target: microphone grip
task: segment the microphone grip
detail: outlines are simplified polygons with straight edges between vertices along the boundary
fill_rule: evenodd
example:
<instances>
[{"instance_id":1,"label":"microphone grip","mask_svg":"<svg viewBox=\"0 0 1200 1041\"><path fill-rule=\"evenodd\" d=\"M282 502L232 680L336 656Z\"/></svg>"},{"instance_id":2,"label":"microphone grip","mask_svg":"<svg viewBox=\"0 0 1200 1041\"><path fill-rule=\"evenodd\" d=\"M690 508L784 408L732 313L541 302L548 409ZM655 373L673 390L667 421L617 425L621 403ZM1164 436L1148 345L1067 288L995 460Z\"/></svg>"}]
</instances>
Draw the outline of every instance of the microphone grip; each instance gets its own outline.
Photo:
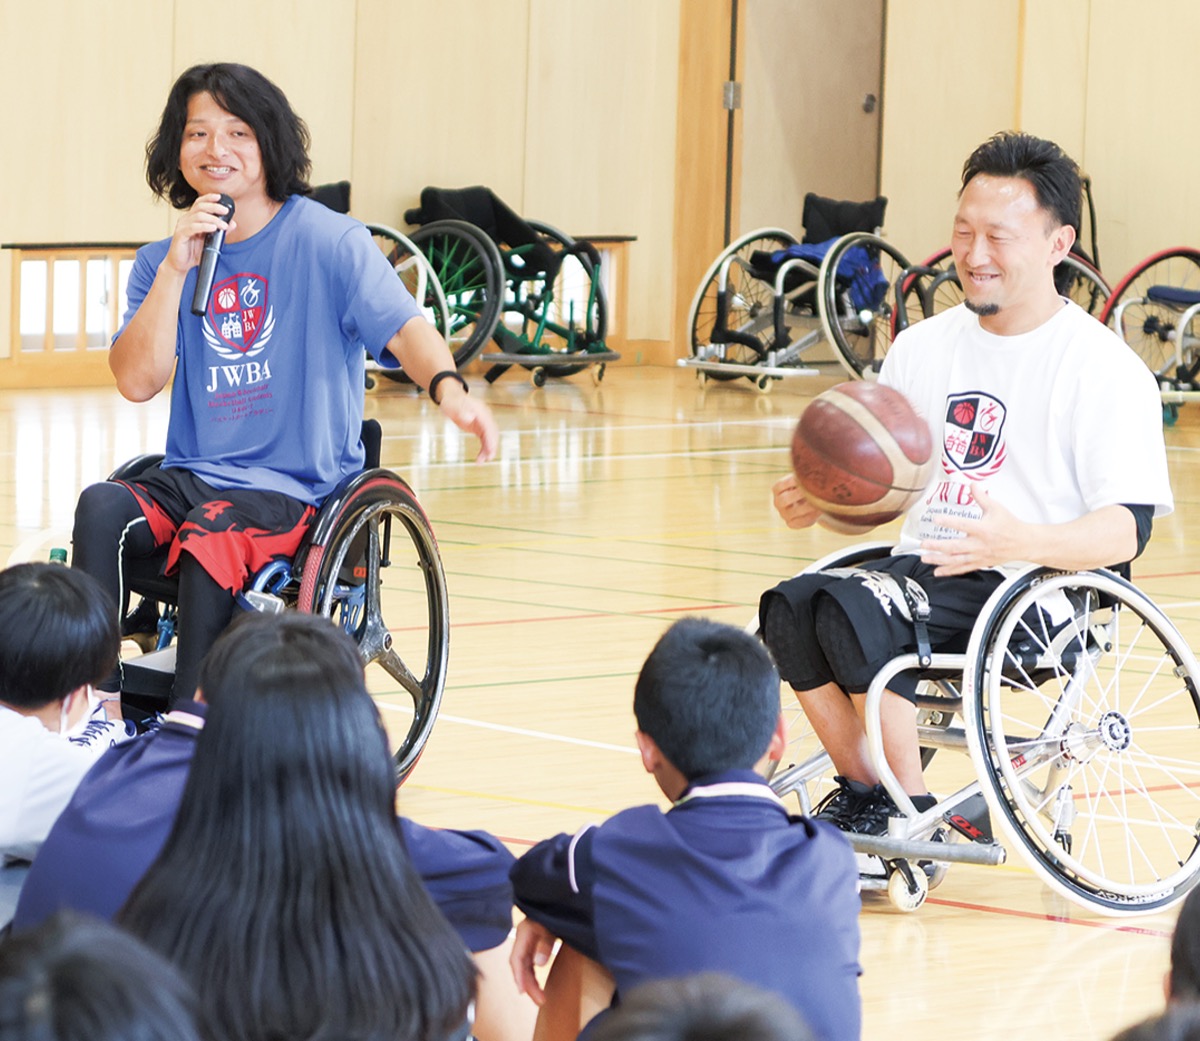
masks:
<instances>
[{"instance_id":1,"label":"microphone grip","mask_svg":"<svg viewBox=\"0 0 1200 1041\"><path fill-rule=\"evenodd\" d=\"M198 274L191 307L192 314L202 316L206 313L214 281L216 266L225 237L225 230L219 229L206 236L202 254L198 269ZM219 202L226 207L225 219L228 221L233 215L234 205L232 199L222 194Z\"/></svg>"}]
</instances>

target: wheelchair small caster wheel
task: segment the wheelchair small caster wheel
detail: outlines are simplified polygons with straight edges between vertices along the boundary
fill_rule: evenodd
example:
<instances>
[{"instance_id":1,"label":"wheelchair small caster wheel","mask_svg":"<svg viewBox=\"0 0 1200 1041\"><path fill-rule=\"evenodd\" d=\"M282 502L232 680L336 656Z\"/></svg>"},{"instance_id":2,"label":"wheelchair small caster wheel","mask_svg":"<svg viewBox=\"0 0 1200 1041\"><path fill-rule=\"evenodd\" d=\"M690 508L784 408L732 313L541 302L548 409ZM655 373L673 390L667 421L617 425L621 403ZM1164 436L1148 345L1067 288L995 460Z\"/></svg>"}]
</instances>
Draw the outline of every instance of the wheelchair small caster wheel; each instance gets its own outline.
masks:
<instances>
[{"instance_id":1,"label":"wheelchair small caster wheel","mask_svg":"<svg viewBox=\"0 0 1200 1041\"><path fill-rule=\"evenodd\" d=\"M702 389L706 387L709 381L709 377L707 373L703 371L697 371L697 378L698 386Z\"/></svg>"},{"instance_id":2,"label":"wheelchair small caster wheel","mask_svg":"<svg viewBox=\"0 0 1200 1041\"><path fill-rule=\"evenodd\" d=\"M603 381L606 367L604 363L600 363L592 368L593 382L598 385Z\"/></svg>"},{"instance_id":3,"label":"wheelchair small caster wheel","mask_svg":"<svg viewBox=\"0 0 1200 1041\"><path fill-rule=\"evenodd\" d=\"M764 394L769 393L773 385L773 380L768 376L761 376L755 381L755 385L760 392Z\"/></svg>"},{"instance_id":4,"label":"wheelchair small caster wheel","mask_svg":"<svg viewBox=\"0 0 1200 1041\"><path fill-rule=\"evenodd\" d=\"M545 386L547 379L547 374L544 367L537 367L532 370L531 377L531 382L534 387L540 388Z\"/></svg>"},{"instance_id":5,"label":"wheelchair small caster wheel","mask_svg":"<svg viewBox=\"0 0 1200 1041\"><path fill-rule=\"evenodd\" d=\"M907 861L898 861L893 864L888 877L887 888L888 899L897 910L907 913L915 911L923 905L928 894L929 881L922 869L913 870Z\"/></svg>"}]
</instances>

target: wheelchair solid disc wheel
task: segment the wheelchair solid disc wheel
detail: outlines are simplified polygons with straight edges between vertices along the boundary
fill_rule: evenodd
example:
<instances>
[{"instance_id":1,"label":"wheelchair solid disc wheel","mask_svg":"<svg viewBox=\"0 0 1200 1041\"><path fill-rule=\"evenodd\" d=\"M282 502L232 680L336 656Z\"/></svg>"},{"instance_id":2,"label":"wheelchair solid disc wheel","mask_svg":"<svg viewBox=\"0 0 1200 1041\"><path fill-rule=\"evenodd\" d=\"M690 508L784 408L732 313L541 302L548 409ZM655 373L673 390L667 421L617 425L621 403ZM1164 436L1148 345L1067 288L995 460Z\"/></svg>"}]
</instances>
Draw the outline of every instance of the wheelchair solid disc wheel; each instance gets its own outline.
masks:
<instances>
[{"instance_id":1,"label":"wheelchair solid disc wheel","mask_svg":"<svg viewBox=\"0 0 1200 1041\"><path fill-rule=\"evenodd\" d=\"M607 329L607 302L598 266L585 250L579 249L573 237L544 222L529 220L528 224L556 254L564 255L552 286L539 279L508 293L497 331L501 326L528 342L537 342L539 351L549 355L572 354L603 347ZM543 368L543 381L533 380L535 387L544 385L546 376L569 376L584 370L591 363L563 364L531 360L526 369ZM508 346L493 333L493 338L503 351Z\"/></svg>"},{"instance_id":2,"label":"wheelchair solid disc wheel","mask_svg":"<svg viewBox=\"0 0 1200 1041\"><path fill-rule=\"evenodd\" d=\"M1108 571L1064 573L1034 568L1001 586L985 607L966 654L972 674L963 691L969 743L986 799L1009 844L1022 851L1033 869L1052 889L1092 910L1115 916L1163 910L1184 897L1200 875L1200 698L1196 684L1200 671L1186 640L1160 610L1134 586Z\"/></svg>"},{"instance_id":3,"label":"wheelchair solid disc wheel","mask_svg":"<svg viewBox=\"0 0 1200 1041\"><path fill-rule=\"evenodd\" d=\"M397 782L401 783L415 765L432 731L442 696L448 663L449 615L444 573L433 532L416 498L401 479L388 471L373 469L352 484L320 532L313 532L312 545L303 563L297 608L330 617L356 639L366 667L368 688L378 704L394 748Z\"/></svg>"},{"instance_id":4,"label":"wheelchair solid disc wheel","mask_svg":"<svg viewBox=\"0 0 1200 1041\"><path fill-rule=\"evenodd\" d=\"M1179 335L1178 323L1185 307L1161 298L1153 299L1155 286L1200 295L1200 250L1183 247L1158 252L1144 260L1123 277L1114 288L1101 313L1101 320L1112 327L1141 358L1159 380L1169 382L1175 377L1176 342ZM1185 365L1192 361L1195 349L1185 341L1180 352ZM1120 310L1120 327L1116 326Z\"/></svg>"},{"instance_id":5,"label":"wheelchair solid disc wheel","mask_svg":"<svg viewBox=\"0 0 1200 1041\"><path fill-rule=\"evenodd\" d=\"M870 233L852 233L837 240L827 253L821 265L818 280L818 306L823 330L844 368L854 378L872 379L877 375L891 343L893 332L894 287L910 265L900 252L880 237Z\"/></svg>"},{"instance_id":6,"label":"wheelchair solid disc wheel","mask_svg":"<svg viewBox=\"0 0 1200 1041\"><path fill-rule=\"evenodd\" d=\"M426 224L415 230L410 237L412 242L427 258L445 295L449 312L449 331L446 337L457 367L461 369L483 349L500 319L504 293L503 263L495 243L477 227L464 221L442 220Z\"/></svg>"},{"instance_id":7,"label":"wheelchair solid disc wheel","mask_svg":"<svg viewBox=\"0 0 1200 1041\"><path fill-rule=\"evenodd\" d=\"M753 365L760 361L772 343L774 336L773 310L774 294L771 282L754 277L750 260L755 252L773 252L796 244L797 240L783 229L763 228L744 235L726 248L709 267L701 281L689 311L690 351L693 357L716 361ZM727 270L725 304L727 309L722 331L717 328L721 268L728 258L730 262ZM708 370L707 375L726 380L739 378L740 374Z\"/></svg>"}]
</instances>

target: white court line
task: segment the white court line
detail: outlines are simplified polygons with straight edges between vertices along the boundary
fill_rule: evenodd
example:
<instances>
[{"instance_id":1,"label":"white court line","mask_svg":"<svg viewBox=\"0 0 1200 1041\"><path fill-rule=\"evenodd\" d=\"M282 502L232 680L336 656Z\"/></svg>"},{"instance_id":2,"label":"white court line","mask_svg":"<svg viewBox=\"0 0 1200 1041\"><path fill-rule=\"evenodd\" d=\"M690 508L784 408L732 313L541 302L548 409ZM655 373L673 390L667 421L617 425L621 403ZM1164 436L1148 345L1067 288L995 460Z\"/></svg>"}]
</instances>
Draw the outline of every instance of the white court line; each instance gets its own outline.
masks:
<instances>
[{"instance_id":1,"label":"white court line","mask_svg":"<svg viewBox=\"0 0 1200 1041\"><path fill-rule=\"evenodd\" d=\"M446 721L474 727L580 746L631 754L639 754L636 748L611 744L505 725L485 722L438 712L437 722ZM378 708L408 712L398 706L380 703Z\"/></svg>"}]
</instances>

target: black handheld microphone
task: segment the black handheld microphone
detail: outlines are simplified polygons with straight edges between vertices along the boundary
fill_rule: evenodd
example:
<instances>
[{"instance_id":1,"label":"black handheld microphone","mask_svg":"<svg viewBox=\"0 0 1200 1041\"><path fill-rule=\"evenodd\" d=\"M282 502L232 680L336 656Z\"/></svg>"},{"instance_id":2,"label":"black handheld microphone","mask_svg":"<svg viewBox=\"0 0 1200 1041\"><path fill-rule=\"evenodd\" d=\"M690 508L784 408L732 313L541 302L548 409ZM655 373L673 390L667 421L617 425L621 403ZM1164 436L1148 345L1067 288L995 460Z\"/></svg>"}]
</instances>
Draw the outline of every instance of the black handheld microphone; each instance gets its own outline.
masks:
<instances>
[{"instance_id":1,"label":"black handheld microphone","mask_svg":"<svg viewBox=\"0 0 1200 1041\"><path fill-rule=\"evenodd\" d=\"M206 312L213 285L216 264L225 238L225 230L219 229L206 236L199 268L191 309L193 315L202 316ZM219 201L227 210L224 218L227 222L232 219L234 211L234 202L229 196L222 194Z\"/></svg>"}]
</instances>

